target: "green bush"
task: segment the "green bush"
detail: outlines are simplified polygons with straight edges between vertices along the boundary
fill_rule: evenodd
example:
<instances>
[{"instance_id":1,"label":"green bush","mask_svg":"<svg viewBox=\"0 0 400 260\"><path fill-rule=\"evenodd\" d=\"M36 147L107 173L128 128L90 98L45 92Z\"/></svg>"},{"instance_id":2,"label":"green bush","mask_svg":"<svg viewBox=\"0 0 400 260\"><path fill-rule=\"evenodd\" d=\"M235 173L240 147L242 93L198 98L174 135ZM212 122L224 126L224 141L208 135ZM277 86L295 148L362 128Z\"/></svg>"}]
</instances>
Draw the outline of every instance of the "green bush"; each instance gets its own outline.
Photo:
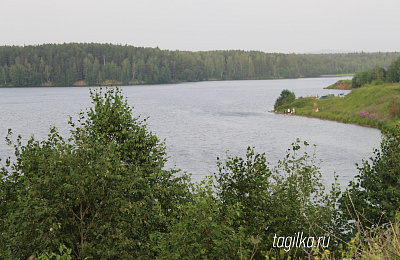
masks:
<instances>
[{"instance_id":1,"label":"green bush","mask_svg":"<svg viewBox=\"0 0 400 260\"><path fill-rule=\"evenodd\" d=\"M67 140L60 136L55 127L51 128L47 139L40 142L31 138L26 145L21 145L21 136L13 143L15 147L16 162L11 165L9 159L0 171L0 250L16 258L25 259L35 252L50 254L57 251L61 243L72 250L76 258L110 259L153 258L155 254L150 236L153 232L166 232L168 223L174 218L181 200L188 199L190 195L186 185L187 177L174 177L174 172L163 170L165 160L165 146L146 127L142 121L132 116L132 110L122 96L121 91L118 88L91 92L94 107L85 112L81 112L77 123L69 122L72 127L71 137ZM8 143L12 145L10 129Z\"/></svg>"},{"instance_id":2,"label":"green bush","mask_svg":"<svg viewBox=\"0 0 400 260\"><path fill-rule=\"evenodd\" d=\"M400 207L400 129L398 126L390 132L384 132L383 138L380 149L374 151L375 157L364 161L362 165L358 168L359 172L354 181L351 181L348 188L340 200L341 204L341 209L347 219L355 221L356 225L351 226L354 233L357 229L357 225L361 225L367 228L379 226L391 222L395 221L396 214Z\"/></svg>"},{"instance_id":3,"label":"green bush","mask_svg":"<svg viewBox=\"0 0 400 260\"><path fill-rule=\"evenodd\" d=\"M275 110L279 109L277 108L286 104L289 104L295 101L296 98L294 92L289 91L289 90L286 89L282 91L280 95L276 101L274 106L274 110Z\"/></svg>"},{"instance_id":4,"label":"green bush","mask_svg":"<svg viewBox=\"0 0 400 260\"><path fill-rule=\"evenodd\" d=\"M215 174L216 182L215 188L222 205L222 213L230 214L229 208L234 207L238 202L242 206L239 214L233 216L233 227L236 232L244 231L246 237L256 237L260 238L259 250L256 255L256 259L262 259L267 255L273 255L280 252L280 248L273 248L274 236L292 236L298 232L313 236L326 235L339 232L340 224L337 220L339 216L336 210L336 203L341 191L334 185L330 194L325 194L325 188L321 182L321 174L313 156L308 154L305 148L304 154L300 153L301 145L298 139L288 151L286 157L275 166L271 166L266 160L265 154L254 153L254 149L248 148L246 158L234 157L228 157L225 162L218 161L219 173ZM288 254L292 256L305 254L301 248L293 248ZM304 147L309 145L304 141Z\"/></svg>"}]
</instances>

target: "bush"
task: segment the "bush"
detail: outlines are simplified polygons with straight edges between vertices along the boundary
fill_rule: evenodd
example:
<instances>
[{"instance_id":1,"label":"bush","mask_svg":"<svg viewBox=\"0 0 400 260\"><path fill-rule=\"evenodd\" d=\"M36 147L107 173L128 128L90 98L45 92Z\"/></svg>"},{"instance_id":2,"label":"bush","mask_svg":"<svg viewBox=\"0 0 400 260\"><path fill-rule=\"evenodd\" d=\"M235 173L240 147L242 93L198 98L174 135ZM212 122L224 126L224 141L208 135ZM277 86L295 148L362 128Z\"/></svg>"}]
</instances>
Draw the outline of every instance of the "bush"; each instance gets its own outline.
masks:
<instances>
[{"instance_id":1,"label":"bush","mask_svg":"<svg viewBox=\"0 0 400 260\"><path fill-rule=\"evenodd\" d=\"M0 171L0 249L17 258L25 259L34 252L49 253L57 252L59 245L63 245L73 250L74 257L81 258L106 259L153 258L155 254L149 235L154 232L166 232L167 226L176 211L179 200L190 197L186 185L187 177L175 178L172 171L163 170L165 160L165 147L152 133L148 131L145 124L137 118L132 117L132 110L124 99L120 90L116 88L91 92L94 107L85 112L81 112L77 123L68 122L73 128L70 138L66 140L59 135L56 128L52 127L46 140L39 142L32 137L26 145L22 146L20 135L14 143L16 162L11 165L9 159ZM10 129L7 143L12 144Z\"/></svg>"},{"instance_id":2,"label":"bush","mask_svg":"<svg viewBox=\"0 0 400 260\"><path fill-rule=\"evenodd\" d=\"M285 105L285 104L289 104L295 101L296 97L294 93L286 89L287 90L283 90L280 95L276 101L274 106L274 110L278 110L279 107Z\"/></svg>"},{"instance_id":3,"label":"bush","mask_svg":"<svg viewBox=\"0 0 400 260\"><path fill-rule=\"evenodd\" d=\"M359 225L369 228L378 226L395 221L396 214L400 207L400 129L398 126L391 132L385 132L382 140L380 149L374 151L375 157L370 159L370 161L363 161L363 165L358 168L360 173L356 176L354 181L351 181L348 188L340 200L341 204L341 209L347 219L353 221L357 224L352 226L353 233Z\"/></svg>"},{"instance_id":4,"label":"bush","mask_svg":"<svg viewBox=\"0 0 400 260\"><path fill-rule=\"evenodd\" d=\"M241 207L239 213L233 216L233 227L236 232L243 231L246 237L256 237L260 239L259 250L256 255L256 259L265 259L264 255L279 253L280 248L273 248L274 236L292 236L298 232L313 236L327 235L335 232L340 226L336 209L336 202L340 193L337 186L333 186L331 194L325 194L325 188L321 182L321 174L313 156L309 155L305 149L303 154L299 153L301 145L298 139L292 146L283 160L273 167L266 162L265 154L255 153L253 148L248 148L246 158L234 157L228 157L225 162L218 161L219 173L215 174L216 182L215 188L222 205L222 213L229 214L229 209L239 203ZM287 254L300 256L304 253L301 248L294 248ZM309 145L304 141L304 147ZM335 246L333 242L330 246Z\"/></svg>"}]
</instances>

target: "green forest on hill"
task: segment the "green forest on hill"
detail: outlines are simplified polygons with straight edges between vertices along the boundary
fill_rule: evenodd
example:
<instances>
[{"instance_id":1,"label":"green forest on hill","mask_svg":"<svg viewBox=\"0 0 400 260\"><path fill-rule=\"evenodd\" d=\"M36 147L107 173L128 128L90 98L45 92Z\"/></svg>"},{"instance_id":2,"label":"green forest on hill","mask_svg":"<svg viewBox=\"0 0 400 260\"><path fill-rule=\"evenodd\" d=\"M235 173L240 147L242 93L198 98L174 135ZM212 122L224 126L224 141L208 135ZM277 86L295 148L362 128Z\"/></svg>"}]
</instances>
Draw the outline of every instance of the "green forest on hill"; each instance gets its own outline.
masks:
<instances>
[{"instance_id":1,"label":"green forest on hill","mask_svg":"<svg viewBox=\"0 0 400 260\"><path fill-rule=\"evenodd\" d=\"M387 68L392 60L400 57L400 52L384 53L311 54L296 54L266 53L258 51L247 51L235 50L198 52L162 50L158 48L148 48L108 44L86 43L70 43L66 44L48 44L31 46L0 46L0 86L60 86L83 85L95 85L111 83L122 84L156 84L213 80L262 79L312 77L317 77L322 75L345 74L371 69L377 66Z\"/></svg>"}]
</instances>

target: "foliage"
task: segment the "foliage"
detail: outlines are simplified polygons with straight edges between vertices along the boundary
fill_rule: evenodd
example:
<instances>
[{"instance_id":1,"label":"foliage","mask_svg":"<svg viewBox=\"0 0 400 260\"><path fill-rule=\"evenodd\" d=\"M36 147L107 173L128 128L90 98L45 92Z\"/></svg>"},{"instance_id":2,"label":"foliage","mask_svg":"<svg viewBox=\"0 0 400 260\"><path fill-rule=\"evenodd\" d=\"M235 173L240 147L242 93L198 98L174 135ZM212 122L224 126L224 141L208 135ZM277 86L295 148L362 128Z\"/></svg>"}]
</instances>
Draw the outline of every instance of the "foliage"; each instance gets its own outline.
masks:
<instances>
[{"instance_id":1,"label":"foliage","mask_svg":"<svg viewBox=\"0 0 400 260\"><path fill-rule=\"evenodd\" d=\"M395 221L396 214L400 207L400 137L400 127L396 127L392 132L385 132L382 140L380 149L374 150L375 158L370 158L371 162L367 161L363 161L363 165L359 167L360 174L356 176L354 181L350 182L349 186L341 199L341 208L348 220L356 221L357 225L367 228L380 226L386 223ZM355 225L352 230L356 230Z\"/></svg>"},{"instance_id":2,"label":"foliage","mask_svg":"<svg viewBox=\"0 0 400 260\"><path fill-rule=\"evenodd\" d=\"M49 44L30 46L0 46L0 86L35 86L46 85L60 86L78 84L98 85L113 82L120 84L153 84L189 81L237 79L259 79L282 78L314 77L329 74L352 73L377 66L389 67L390 61L399 57L400 53L358 53L336 54L296 54L268 53L257 51L242 51L238 50L195 52L161 50L157 48L145 48L107 44L87 43L71 43L67 44Z\"/></svg>"},{"instance_id":3,"label":"foliage","mask_svg":"<svg viewBox=\"0 0 400 260\"><path fill-rule=\"evenodd\" d=\"M387 81L390 82L400 82L400 58L391 63L387 71Z\"/></svg>"},{"instance_id":4,"label":"foliage","mask_svg":"<svg viewBox=\"0 0 400 260\"><path fill-rule=\"evenodd\" d=\"M44 253L38 256L37 260L48 260L52 259L61 260L69 260L73 259L71 255L72 254L72 250L67 248L66 247L65 245L61 245L59 249L59 254L53 253ZM28 260L30 260L29 258Z\"/></svg>"},{"instance_id":5,"label":"foliage","mask_svg":"<svg viewBox=\"0 0 400 260\"><path fill-rule=\"evenodd\" d=\"M193 193L193 201L182 205L182 214L171 223L170 232L162 234L158 237L158 259L251 259L257 249L257 242L253 243L250 237L245 237L242 229L236 230L232 227L234 224L234 216L239 215L240 202L227 209L228 214L221 214L222 205L220 200L215 197L212 188L212 179L206 179L201 184L195 185Z\"/></svg>"},{"instance_id":6,"label":"foliage","mask_svg":"<svg viewBox=\"0 0 400 260\"><path fill-rule=\"evenodd\" d=\"M94 107L85 112L81 112L77 123L69 122L73 128L70 139L66 140L59 135L55 127L51 128L47 139L40 142L31 138L25 146L21 146L21 136L14 142L16 162L10 166L9 160L1 170L0 195L0 215L1 250L19 258L26 258L34 252L49 253L56 252L61 243L72 250L74 256L78 258L110 259L119 258L127 259L150 258L155 257L149 234L156 232L165 232L167 223L174 217L179 200L190 197L186 185L187 177L176 178L173 171L162 170L165 162L165 147L152 133L147 130L146 125L137 118L132 118L132 111L118 88L91 92Z\"/></svg>"},{"instance_id":7,"label":"foliage","mask_svg":"<svg viewBox=\"0 0 400 260\"><path fill-rule=\"evenodd\" d=\"M246 237L252 236L260 239L260 249L256 254L256 259L262 259L267 255L279 254L279 248L273 248L274 236L292 236L298 232L313 236L327 235L336 229L335 225L336 217L336 202L340 193L337 186L334 186L330 194L325 194L325 189L321 182L321 175L314 159L305 150L303 155L298 154L301 147L300 141L298 139L288 151L285 158L272 168L266 161L265 154L256 154L253 149L248 148L246 158L234 157L228 157L224 163L218 161L219 173L215 174L216 180L216 192L222 203L222 210L225 215L229 214L229 208L235 206L238 202L242 206L239 214L234 215L233 228L237 233L241 230L245 232ZM302 254L304 249L296 248L287 253L293 256ZM309 145L304 141L304 147Z\"/></svg>"},{"instance_id":8,"label":"foliage","mask_svg":"<svg viewBox=\"0 0 400 260\"><path fill-rule=\"evenodd\" d=\"M296 98L295 93L290 91L286 89L284 91L283 89L280 95L276 101L274 105L274 109L277 110L279 107L288 105L289 104L293 102Z\"/></svg>"},{"instance_id":9,"label":"foliage","mask_svg":"<svg viewBox=\"0 0 400 260\"><path fill-rule=\"evenodd\" d=\"M376 66L373 69L360 72L356 72L352 80L352 88L358 88L367 84L378 85L385 83L385 82L394 83L400 82L400 58L399 58L391 62L390 66L388 67L387 71L383 68Z\"/></svg>"},{"instance_id":10,"label":"foliage","mask_svg":"<svg viewBox=\"0 0 400 260\"><path fill-rule=\"evenodd\" d=\"M341 250L341 259L400 259L400 243L399 239L400 235L399 216L397 213L396 222L389 222L384 227L368 228L361 225L357 225L357 232L353 238L348 242L345 250Z\"/></svg>"}]
</instances>

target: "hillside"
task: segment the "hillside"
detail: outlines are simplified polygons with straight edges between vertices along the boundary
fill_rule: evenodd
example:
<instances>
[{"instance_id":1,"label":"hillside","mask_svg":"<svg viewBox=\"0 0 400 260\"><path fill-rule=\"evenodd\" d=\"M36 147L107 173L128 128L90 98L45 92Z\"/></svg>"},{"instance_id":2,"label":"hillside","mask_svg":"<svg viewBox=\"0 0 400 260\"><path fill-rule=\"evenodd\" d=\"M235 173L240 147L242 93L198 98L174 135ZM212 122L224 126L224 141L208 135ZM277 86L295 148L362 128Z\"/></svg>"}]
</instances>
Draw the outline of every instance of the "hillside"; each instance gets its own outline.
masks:
<instances>
[{"instance_id":1,"label":"hillside","mask_svg":"<svg viewBox=\"0 0 400 260\"><path fill-rule=\"evenodd\" d=\"M313 97L300 98L290 103L277 107L276 112L283 113L284 109L295 108L296 115L308 116L318 118L334 120L347 123L354 123L368 126L377 127L381 129L390 129L399 124L400 112L400 83L387 84L371 86L365 86L357 89L353 89L349 94L343 97L333 96L326 96L317 98Z\"/></svg>"}]
</instances>

